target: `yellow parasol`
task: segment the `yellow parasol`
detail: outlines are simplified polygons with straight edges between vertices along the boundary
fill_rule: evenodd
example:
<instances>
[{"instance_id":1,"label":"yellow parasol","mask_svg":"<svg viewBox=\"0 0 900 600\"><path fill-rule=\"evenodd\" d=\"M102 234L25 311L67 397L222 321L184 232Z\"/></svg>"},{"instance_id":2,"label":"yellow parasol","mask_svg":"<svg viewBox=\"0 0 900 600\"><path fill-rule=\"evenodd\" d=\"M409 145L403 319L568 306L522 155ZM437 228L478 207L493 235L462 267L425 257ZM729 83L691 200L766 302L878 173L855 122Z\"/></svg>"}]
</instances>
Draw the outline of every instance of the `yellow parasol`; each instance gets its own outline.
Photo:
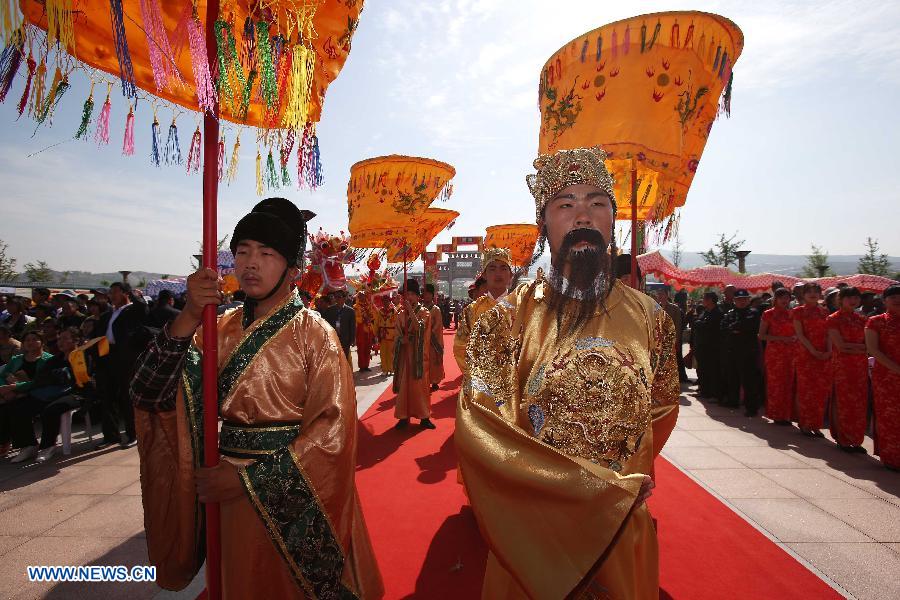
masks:
<instances>
[{"instance_id":1,"label":"yellow parasol","mask_svg":"<svg viewBox=\"0 0 900 600\"><path fill-rule=\"evenodd\" d=\"M637 170L637 220L660 222L684 204L708 136L719 111L719 99L725 89L722 108L730 114L730 93L733 67L744 46L743 32L730 20L714 14L692 11L647 14L607 24L567 43L548 60L541 72L539 91L541 118L539 153L599 145L609 154L608 166L615 179L619 204L618 219L632 219L632 208L622 199L631 197L631 170Z\"/></svg>"},{"instance_id":2,"label":"yellow parasol","mask_svg":"<svg viewBox=\"0 0 900 600\"><path fill-rule=\"evenodd\" d=\"M487 227L484 248L506 248L510 249L513 266L520 268L529 264L533 256L536 243L539 236L539 228L534 224L506 224Z\"/></svg>"},{"instance_id":3,"label":"yellow parasol","mask_svg":"<svg viewBox=\"0 0 900 600\"><path fill-rule=\"evenodd\" d=\"M422 254L433 239L460 215L458 211L432 207L426 210L423 214L402 228L393 230L393 235L386 245L388 262L413 262Z\"/></svg>"}]
</instances>

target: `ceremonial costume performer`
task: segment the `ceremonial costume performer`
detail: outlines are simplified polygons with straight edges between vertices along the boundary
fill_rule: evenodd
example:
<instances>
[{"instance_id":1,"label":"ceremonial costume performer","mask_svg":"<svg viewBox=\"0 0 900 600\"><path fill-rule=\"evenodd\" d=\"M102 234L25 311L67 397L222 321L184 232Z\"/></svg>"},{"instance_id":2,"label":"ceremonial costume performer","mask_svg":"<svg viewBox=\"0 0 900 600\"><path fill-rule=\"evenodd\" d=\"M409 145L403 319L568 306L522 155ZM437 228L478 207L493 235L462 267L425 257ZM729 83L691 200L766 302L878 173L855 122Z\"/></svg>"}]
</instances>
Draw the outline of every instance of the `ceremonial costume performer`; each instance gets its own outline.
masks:
<instances>
[{"instance_id":1,"label":"ceremonial costume performer","mask_svg":"<svg viewBox=\"0 0 900 600\"><path fill-rule=\"evenodd\" d=\"M421 302L421 295L418 281L414 279L407 279L402 290L402 299L397 311L396 324L396 341L394 363L393 391L397 394L395 408L396 428L401 429L407 426L411 417L420 419L420 424L423 428L434 429L435 425L430 421L430 363L429 340L431 333L431 313Z\"/></svg>"},{"instance_id":2,"label":"ceremonial costume performer","mask_svg":"<svg viewBox=\"0 0 900 600\"><path fill-rule=\"evenodd\" d=\"M792 312L795 331L800 344L796 361L796 374L799 427L805 435L815 437L825 437L820 430L824 425L824 421L827 399L831 382L830 365L831 353L826 324L827 310L818 304L821 296L821 287L815 283L805 283L802 290L803 305L795 307Z\"/></svg>"},{"instance_id":3,"label":"ceremonial costume performer","mask_svg":"<svg viewBox=\"0 0 900 600\"><path fill-rule=\"evenodd\" d=\"M384 297L382 306L378 309L377 318L378 335L379 343L379 353L381 360L381 368L384 375L393 375L394 354L394 350L396 339L396 308L389 297Z\"/></svg>"},{"instance_id":4,"label":"ceremonial costume performer","mask_svg":"<svg viewBox=\"0 0 900 600\"><path fill-rule=\"evenodd\" d=\"M445 375L443 364L444 349L443 336L443 316L440 307L435 304L435 285L426 283L423 298L423 304L430 311L431 333L429 339L430 367L429 371L430 375L431 391L436 391Z\"/></svg>"},{"instance_id":5,"label":"ceremonial costume performer","mask_svg":"<svg viewBox=\"0 0 900 600\"><path fill-rule=\"evenodd\" d=\"M376 337L375 332L375 308L367 292L362 291L357 294L357 300L355 306L357 359L360 371L370 371L369 367L372 350L375 344Z\"/></svg>"},{"instance_id":6,"label":"ceremonial costume performer","mask_svg":"<svg viewBox=\"0 0 900 600\"><path fill-rule=\"evenodd\" d=\"M765 363L766 389L766 416L779 425L788 425L792 422L795 387L795 363L798 351L796 334L794 329L793 318L789 307L792 297L790 290L786 288L778 288L774 295L774 306L763 313L758 336L759 340L766 342L764 359Z\"/></svg>"},{"instance_id":7,"label":"ceremonial costume performer","mask_svg":"<svg viewBox=\"0 0 900 600\"><path fill-rule=\"evenodd\" d=\"M868 358L864 334L866 318L856 312L861 300L861 293L854 286L839 290L839 310L828 316L826 322L833 349L832 363L833 383L829 422L832 436L843 451L866 453L862 445L867 427L868 409Z\"/></svg>"},{"instance_id":8,"label":"ceremonial costume performer","mask_svg":"<svg viewBox=\"0 0 900 600\"><path fill-rule=\"evenodd\" d=\"M463 311L454 340L454 356L463 374L467 373L465 357L466 349L472 327L484 313L495 305L497 301L508 293L512 277L511 250L504 248L486 248L482 254L482 261L483 271L476 281L476 290L480 280L485 282L482 287L485 291L476 297L474 301L467 305Z\"/></svg>"},{"instance_id":9,"label":"ceremonial costume performer","mask_svg":"<svg viewBox=\"0 0 900 600\"><path fill-rule=\"evenodd\" d=\"M455 441L467 494L489 550L482 596L486 599L534 598L539 599L584 598L658 599L658 548L655 528L645 502L652 487L653 462L676 422L679 392L673 322L655 301L615 280L610 263L614 254L613 225L616 210L611 177L604 164L606 153L599 148L567 150L539 157L527 182L535 198L542 237L539 249L548 240L552 256L548 278L521 285L487 312L474 325L466 352L470 372L460 397Z\"/></svg>"},{"instance_id":10,"label":"ceremonial costume performer","mask_svg":"<svg viewBox=\"0 0 900 600\"><path fill-rule=\"evenodd\" d=\"M888 286L883 295L886 312L880 315L869 318L866 325L865 338L869 354L875 358L876 363L872 373L872 380L875 421L875 451L884 465L893 470L900 470L900 284Z\"/></svg>"},{"instance_id":11,"label":"ceremonial costume performer","mask_svg":"<svg viewBox=\"0 0 900 600\"><path fill-rule=\"evenodd\" d=\"M204 560L204 503L220 502L221 521L222 588L225 598L379 598L384 591L355 488L357 418L353 377L336 334L321 317L305 308L292 284L301 269L306 236L305 216L287 199L273 197L262 201L237 224L231 240L237 278L247 296L244 306L224 313L218 320L219 411L224 423L218 440L223 459L216 467L202 468L204 442L201 367L203 358L201 316L204 305L222 303L221 282L214 271L203 268L188 278L187 305L180 315L166 326L141 357L130 391L135 407L146 535L150 562L157 567L157 583L168 589L180 589L189 584Z\"/></svg>"}]
</instances>

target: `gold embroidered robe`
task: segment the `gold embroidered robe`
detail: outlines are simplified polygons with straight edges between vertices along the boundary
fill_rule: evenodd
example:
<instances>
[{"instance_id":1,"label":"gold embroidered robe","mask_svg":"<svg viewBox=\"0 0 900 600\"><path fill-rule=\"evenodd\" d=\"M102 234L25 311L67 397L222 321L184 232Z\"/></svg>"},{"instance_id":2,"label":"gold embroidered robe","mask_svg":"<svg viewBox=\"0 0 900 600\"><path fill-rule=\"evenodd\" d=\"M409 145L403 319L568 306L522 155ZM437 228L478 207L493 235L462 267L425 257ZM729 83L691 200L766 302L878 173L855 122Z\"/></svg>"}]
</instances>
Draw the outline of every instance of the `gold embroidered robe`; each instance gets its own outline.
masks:
<instances>
[{"instance_id":1,"label":"gold embroidered robe","mask_svg":"<svg viewBox=\"0 0 900 600\"><path fill-rule=\"evenodd\" d=\"M489 294L485 294L466 306L460 319L454 339L454 356L459 367L463 374L467 373L466 362L466 349L471 331L475 324L482 315L496 304L496 300Z\"/></svg>"},{"instance_id":2,"label":"gold embroidered robe","mask_svg":"<svg viewBox=\"0 0 900 600\"><path fill-rule=\"evenodd\" d=\"M397 394L395 408L395 418L400 419L416 418L421 419L430 418L430 354L429 350L431 331L431 313L423 304L417 304L410 314L402 303L397 312L396 327L396 342L394 362L395 368L393 383L393 391Z\"/></svg>"},{"instance_id":3,"label":"gold embroidered robe","mask_svg":"<svg viewBox=\"0 0 900 600\"><path fill-rule=\"evenodd\" d=\"M386 309L378 309L376 316L380 346L379 351L381 362L381 368L383 373L393 373L394 353L396 338L396 309L391 305Z\"/></svg>"},{"instance_id":4,"label":"gold embroidered robe","mask_svg":"<svg viewBox=\"0 0 900 600\"><path fill-rule=\"evenodd\" d=\"M353 377L334 330L317 313L306 310L295 291L284 302L243 330L241 308L223 314L218 321L220 415L223 421L219 444L223 457L237 466L246 494L220 504L223 594L225 598L309 598L316 597L381 598L383 587L355 487L357 417ZM150 562L157 566L158 585L168 589L182 589L193 579L204 559L204 510L195 493L194 470L202 460L203 435L200 369L203 329L198 330L184 361L182 380L173 408L155 411L135 410L147 544Z\"/></svg>"},{"instance_id":5,"label":"gold embroidered robe","mask_svg":"<svg viewBox=\"0 0 900 600\"><path fill-rule=\"evenodd\" d=\"M482 596L494 600L517 598L554 599L571 598L658 599L658 550L655 530L646 504L635 506L644 474L653 474L653 462L674 426L678 408L679 386L674 351L675 332L671 320L651 298L616 281L607 302L608 313L599 310L575 336L557 337L556 316L547 312L548 284L542 280L522 285L482 316L473 328L466 353L470 372L460 397L455 440L464 481L479 527L490 549Z\"/></svg>"}]
</instances>

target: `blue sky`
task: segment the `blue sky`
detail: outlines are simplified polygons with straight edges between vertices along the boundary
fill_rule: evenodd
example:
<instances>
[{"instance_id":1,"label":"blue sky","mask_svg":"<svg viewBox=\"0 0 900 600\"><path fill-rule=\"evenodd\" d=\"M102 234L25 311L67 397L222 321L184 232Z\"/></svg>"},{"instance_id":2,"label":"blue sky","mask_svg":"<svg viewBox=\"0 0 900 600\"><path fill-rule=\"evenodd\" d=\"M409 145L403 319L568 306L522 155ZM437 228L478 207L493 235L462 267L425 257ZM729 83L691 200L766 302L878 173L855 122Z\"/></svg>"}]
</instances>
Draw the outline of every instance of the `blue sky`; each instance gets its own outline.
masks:
<instances>
[{"instance_id":1,"label":"blue sky","mask_svg":"<svg viewBox=\"0 0 900 600\"><path fill-rule=\"evenodd\" d=\"M732 118L716 122L682 214L681 240L687 251L708 249L721 232L736 233L757 253L806 254L813 242L835 255L862 253L866 236L879 239L883 252L900 256L900 170L898 100L900 93L900 2L758 0L694 2L689 8L727 15L743 29L747 45L736 66ZM535 99L539 71L545 60L565 42L604 23L642 13L686 8L682 3L665 1L415 0L368 0L345 68L329 90L319 132L325 169L325 185L314 193L292 189L284 194L320 215L312 224L332 232L346 227L346 187L350 165L363 158L394 153L430 156L456 166L455 193L445 206L463 213L452 232L440 235L480 235L488 225L532 220L534 206L523 181L537 148L539 117ZM200 237L201 179L175 167L154 168L149 161L151 111L146 103L137 106L136 156L119 155L127 105L114 88L110 146L98 148L91 142L66 141L76 130L89 83L83 73L76 75L52 126L35 130L31 121L15 122L15 105L25 80L19 75L6 103L0 106L0 179L3 183L0 235L20 264L41 259L57 270L113 271L123 269L185 274ZM255 202L255 136L251 129L241 135L242 158L236 183L220 188L219 229L225 234ZM196 121L189 113L178 120L184 154ZM159 120L165 127L172 114L162 109ZM235 130L226 130L229 154Z\"/></svg>"}]
</instances>

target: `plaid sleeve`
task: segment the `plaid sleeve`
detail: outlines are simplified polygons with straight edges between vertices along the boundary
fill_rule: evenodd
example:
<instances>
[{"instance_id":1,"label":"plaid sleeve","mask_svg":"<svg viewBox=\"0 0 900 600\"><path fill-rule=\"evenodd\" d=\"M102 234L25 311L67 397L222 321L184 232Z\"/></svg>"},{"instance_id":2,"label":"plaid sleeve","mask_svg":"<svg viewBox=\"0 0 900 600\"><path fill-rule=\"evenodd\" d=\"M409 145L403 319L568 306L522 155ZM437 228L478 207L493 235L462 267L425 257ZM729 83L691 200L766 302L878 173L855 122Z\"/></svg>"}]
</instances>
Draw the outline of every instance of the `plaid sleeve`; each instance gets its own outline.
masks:
<instances>
[{"instance_id":1,"label":"plaid sleeve","mask_svg":"<svg viewBox=\"0 0 900 600\"><path fill-rule=\"evenodd\" d=\"M130 398L136 408L151 412L161 412L174 410L178 382L182 369L184 359L191 342L191 338L181 338L170 335L168 323L153 340L139 358L136 365L136 370L129 389Z\"/></svg>"}]
</instances>

